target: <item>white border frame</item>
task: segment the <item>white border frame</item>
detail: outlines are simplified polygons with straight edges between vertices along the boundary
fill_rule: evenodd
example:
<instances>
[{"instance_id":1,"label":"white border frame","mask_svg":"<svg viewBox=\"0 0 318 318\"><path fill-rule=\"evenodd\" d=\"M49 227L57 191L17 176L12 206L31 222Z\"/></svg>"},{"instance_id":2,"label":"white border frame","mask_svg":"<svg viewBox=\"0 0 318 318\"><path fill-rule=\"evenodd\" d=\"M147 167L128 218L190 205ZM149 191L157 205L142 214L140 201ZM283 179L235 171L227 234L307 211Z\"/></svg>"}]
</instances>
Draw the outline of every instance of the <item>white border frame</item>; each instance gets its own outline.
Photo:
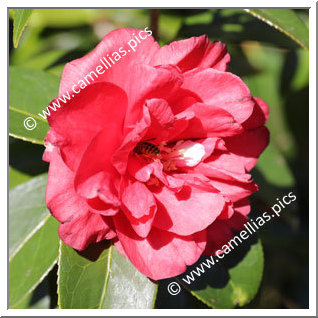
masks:
<instances>
[{"instance_id":1,"label":"white border frame","mask_svg":"<svg viewBox=\"0 0 318 318\"><path fill-rule=\"evenodd\" d=\"M122 315L137 316L160 316L164 315L181 316L285 316L316 316L316 93L316 1L297 1L293 0L285 1L274 0L260 1L245 0L238 2L233 0L211 1L205 1L199 0L195 1L196 7L192 6L193 2L186 3L182 1L163 0L155 2L134 0L134 2L122 1L116 1L113 6L107 1L90 0L89 3L83 1L82 4L88 4L92 7L107 8L131 7L132 3L135 7L147 8L151 7L180 8L188 5L192 8L211 8L211 4L215 8L229 8L238 6L248 8L258 7L263 8L269 7L276 8L309 8L310 42L309 61L310 65L309 86L310 95L309 138L309 167L310 171L309 192L309 211L310 215L309 230L309 309L215 309L211 311L206 309L164 309L157 310L149 309L102 309L98 310L86 309L62 309L57 310L47 309L7 309L7 286L3 283L8 281L7 272L7 261L4 256L1 265L1 280L2 284L0 300L0 316L118 316ZM1 9L2 28L1 32L1 43L7 43L7 7L35 7L48 8L52 7L38 0L31 0L27 2L19 0L11 1L6 0ZM8 100L4 100L6 95L8 99L7 73L3 72L1 89L3 102L1 109L2 126L0 124L1 134L1 143L3 148L7 148L7 139L8 125L5 121L8 111L6 105ZM1 224L1 255L7 256L7 215L2 210L3 220ZM79 2L64 0L54 0L55 7L66 8L71 7L88 8L84 5L80 6ZM8 68L8 49L0 51L3 70ZM8 204L7 197L3 194L7 192L5 185L1 187L7 211ZM7 167L8 159L1 155L2 167ZM7 183L6 177L2 177L2 185ZM7 172L2 174L7 177Z\"/></svg>"}]
</instances>

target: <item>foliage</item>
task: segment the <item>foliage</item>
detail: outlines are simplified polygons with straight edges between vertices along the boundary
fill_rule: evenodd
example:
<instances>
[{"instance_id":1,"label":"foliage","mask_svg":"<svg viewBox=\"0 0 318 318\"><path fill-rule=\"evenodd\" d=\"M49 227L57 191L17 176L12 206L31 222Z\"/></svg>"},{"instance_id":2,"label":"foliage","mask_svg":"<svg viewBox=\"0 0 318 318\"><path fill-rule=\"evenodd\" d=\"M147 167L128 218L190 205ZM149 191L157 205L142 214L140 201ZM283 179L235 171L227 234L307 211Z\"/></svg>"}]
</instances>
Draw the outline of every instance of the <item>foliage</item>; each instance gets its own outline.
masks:
<instances>
[{"instance_id":1,"label":"foliage","mask_svg":"<svg viewBox=\"0 0 318 318\"><path fill-rule=\"evenodd\" d=\"M30 18L32 11L32 9L14 9L14 23L13 40L15 49L17 47L21 36L23 31L25 28Z\"/></svg>"}]
</instances>

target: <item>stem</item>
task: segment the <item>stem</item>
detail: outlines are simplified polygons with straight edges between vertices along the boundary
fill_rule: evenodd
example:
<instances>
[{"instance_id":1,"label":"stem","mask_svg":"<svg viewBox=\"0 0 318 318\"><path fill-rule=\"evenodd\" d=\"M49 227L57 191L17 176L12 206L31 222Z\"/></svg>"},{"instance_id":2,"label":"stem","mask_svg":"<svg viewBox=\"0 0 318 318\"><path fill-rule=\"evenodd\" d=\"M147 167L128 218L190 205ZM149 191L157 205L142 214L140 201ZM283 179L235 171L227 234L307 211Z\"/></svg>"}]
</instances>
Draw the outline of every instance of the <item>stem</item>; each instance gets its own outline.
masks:
<instances>
[{"instance_id":1,"label":"stem","mask_svg":"<svg viewBox=\"0 0 318 318\"><path fill-rule=\"evenodd\" d=\"M153 37L157 40L159 39L158 34L159 29L158 24L159 20L160 10L158 9L150 9L150 13L151 27Z\"/></svg>"}]
</instances>

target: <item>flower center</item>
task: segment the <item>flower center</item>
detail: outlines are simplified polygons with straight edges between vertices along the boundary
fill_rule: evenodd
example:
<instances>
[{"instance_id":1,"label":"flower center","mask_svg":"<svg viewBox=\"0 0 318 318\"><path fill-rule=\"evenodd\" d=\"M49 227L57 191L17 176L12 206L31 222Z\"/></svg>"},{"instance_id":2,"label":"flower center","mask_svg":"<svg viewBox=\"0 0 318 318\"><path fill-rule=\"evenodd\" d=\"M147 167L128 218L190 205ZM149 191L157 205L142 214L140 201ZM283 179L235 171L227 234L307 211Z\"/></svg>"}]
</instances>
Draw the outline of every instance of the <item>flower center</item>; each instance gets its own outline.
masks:
<instances>
[{"instance_id":1,"label":"flower center","mask_svg":"<svg viewBox=\"0 0 318 318\"><path fill-rule=\"evenodd\" d=\"M176 170L183 167L193 167L197 165L202 159L206 153L204 146L200 143L189 140L185 141L182 140L173 145L168 145L164 142L159 145L156 145L149 142L139 142L133 151L135 155L140 155L148 159L157 160L161 160L165 171L169 171Z\"/></svg>"}]
</instances>

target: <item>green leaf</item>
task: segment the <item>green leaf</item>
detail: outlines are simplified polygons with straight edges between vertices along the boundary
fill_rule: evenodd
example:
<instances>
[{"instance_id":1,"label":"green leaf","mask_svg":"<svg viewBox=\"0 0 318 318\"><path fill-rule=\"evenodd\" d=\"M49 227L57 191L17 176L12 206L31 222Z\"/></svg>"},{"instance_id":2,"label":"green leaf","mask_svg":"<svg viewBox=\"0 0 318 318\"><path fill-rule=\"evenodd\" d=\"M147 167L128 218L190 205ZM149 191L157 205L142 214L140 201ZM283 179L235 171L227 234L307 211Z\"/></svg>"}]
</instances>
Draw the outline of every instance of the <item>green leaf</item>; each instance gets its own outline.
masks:
<instances>
[{"instance_id":1,"label":"green leaf","mask_svg":"<svg viewBox=\"0 0 318 318\"><path fill-rule=\"evenodd\" d=\"M12 258L9 263L9 308L15 308L30 293L34 290L39 283L45 278L57 261L58 251L58 236L57 232L58 226L58 222L51 216L49 216L45 223L33 235L27 242L24 242L23 247Z\"/></svg>"},{"instance_id":2,"label":"green leaf","mask_svg":"<svg viewBox=\"0 0 318 318\"><path fill-rule=\"evenodd\" d=\"M272 47L287 49L293 49L299 45L289 37L272 27L240 9L211 9L207 10L197 10L189 11L186 16L178 33L178 38L186 38L200 34L205 34L209 37L211 41L221 41L226 43L231 56L230 69L237 58L240 63L240 67L246 74L249 70L245 62L241 57L235 53L239 53L242 47L248 43L253 42L263 43Z\"/></svg>"},{"instance_id":3,"label":"green leaf","mask_svg":"<svg viewBox=\"0 0 318 318\"><path fill-rule=\"evenodd\" d=\"M42 111L46 109L47 105L58 95L59 78L52 74L39 70L35 70L18 67L9 67L9 134L14 137L27 141L40 144L44 144L43 140L49 127L46 120L38 115L38 113L43 115ZM36 125L33 130L29 130L24 126L29 124L29 129L35 121ZM31 116L34 120L31 119L25 123L24 121Z\"/></svg>"},{"instance_id":4,"label":"green leaf","mask_svg":"<svg viewBox=\"0 0 318 318\"><path fill-rule=\"evenodd\" d=\"M280 187L293 187L295 184L295 179L291 170L286 160L279 151L272 140L271 142L262 155L261 155L256 167L261 172L264 177L266 181L273 185Z\"/></svg>"},{"instance_id":5,"label":"green leaf","mask_svg":"<svg viewBox=\"0 0 318 318\"><path fill-rule=\"evenodd\" d=\"M31 178L31 176L11 167L9 167L9 189L11 189L18 185L27 181Z\"/></svg>"},{"instance_id":6,"label":"green leaf","mask_svg":"<svg viewBox=\"0 0 318 318\"><path fill-rule=\"evenodd\" d=\"M58 283L59 307L64 309L95 308L153 308L157 286L135 269L131 263L116 250L113 246L103 249L97 260L93 261L81 255L73 249L61 242L60 247L58 278Z\"/></svg>"},{"instance_id":7,"label":"green leaf","mask_svg":"<svg viewBox=\"0 0 318 318\"><path fill-rule=\"evenodd\" d=\"M294 156L296 151L295 146L296 146L292 131L289 124L289 117L287 113L289 107L286 103L281 87L282 83L287 83L288 79L282 76L282 70L284 66L284 62L285 54L278 50L263 46L259 44L247 45L243 49L248 61L257 71L256 73L249 76L243 76L243 79L251 91L252 95L263 99L268 104L270 112L269 115L269 119L266 125L269 128L271 140L275 140L275 146L284 157L289 159Z\"/></svg>"},{"instance_id":8,"label":"green leaf","mask_svg":"<svg viewBox=\"0 0 318 318\"><path fill-rule=\"evenodd\" d=\"M36 25L41 27L62 28L76 28L74 27L90 24L92 24L100 18L105 16L104 11L108 10L96 9L66 9L55 9L51 8L49 9L36 9L36 14L32 20Z\"/></svg>"},{"instance_id":9,"label":"green leaf","mask_svg":"<svg viewBox=\"0 0 318 318\"><path fill-rule=\"evenodd\" d=\"M14 309L27 309L29 306L30 302L32 298L32 293L28 293L24 298L15 305Z\"/></svg>"},{"instance_id":10,"label":"green leaf","mask_svg":"<svg viewBox=\"0 0 318 318\"><path fill-rule=\"evenodd\" d=\"M210 269L210 277L208 277L209 273L200 274L204 277L200 277L202 283L196 281L189 286L183 281L178 279L179 282L197 298L207 305L213 308L220 309L233 308L237 306L242 307L254 298L260 285L262 276L264 263L262 246L260 240L258 242L250 246L250 248L243 258L239 257L239 261L237 261L239 247L232 251ZM195 280L199 280L198 276ZM182 277L186 276L184 273Z\"/></svg>"},{"instance_id":11,"label":"green leaf","mask_svg":"<svg viewBox=\"0 0 318 318\"><path fill-rule=\"evenodd\" d=\"M57 65L50 67L47 71L57 76L61 77L65 66L64 64L61 64Z\"/></svg>"},{"instance_id":12,"label":"green leaf","mask_svg":"<svg viewBox=\"0 0 318 318\"><path fill-rule=\"evenodd\" d=\"M308 50L309 46L309 31L306 25L297 15L293 10L289 9L244 9L246 11L264 22L280 31L289 37L305 49Z\"/></svg>"},{"instance_id":13,"label":"green leaf","mask_svg":"<svg viewBox=\"0 0 318 318\"><path fill-rule=\"evenodd\" d=\"M156 296L157 289L157 285L151 282L147 277L142 274L132 265L130 261L119 253L116 248L113 248L110 271L110 275L102 308L111 308L115 309L124 308L137 308L141 309L148 308L153 308Z\"/></svg>"},{"instance_id":14,"label":"green leaf","mask_svg":"<svg viewBox=\"0 0 318 318\"><path fill-rule=\"evenodd\" d=\"M160 18L159 20L160 40L164 40L165 44L169 43L171 41L176 38L178 32L182 24L183 20L181 17L175 16L171 16L168 14L164 14L161 12Z\"/></svg>"},{"instance_id":15,"label":"green leaf","mask_svg":"<svg viewBox=\"0 0 318 318\"><path fill-rule=\"evenodd\" d=\"M56 264L52 269L39 285L30 293L29 293L16 305L14 309L58 309L57 304L57 278L56 274L57 270Z\"/></svg>"},{"instance_id":16,"label":"green leaf","mask_svg":"<svg viewBox=\"0 0 318 318\"><path fill-rule=\"evenodd\" d=\"M47 181L47 174L37 177L10 190L9 195L9 258L11 259L18 251L28 239L45 221L48 218L49 214L44 201L45 192L45 188Z\"/></svg>"},{"instance_id":17,"label":"green leaf","mask_svg":"<svg viewBox=\"0 0 318 318\"><path fill-rule=\"evenodd\" d=\"M52 49L52 46L48 46L49 39L41 37L43 29L39 27L29 28L25 33L23 37L23 45L21 45L11 52L10 57L10 66L13 65L20 66L40 52L43 51L48 51ZM35 19L36 15L33 14L32 19L32 23Z\"/></svg>"},{"instance_id":18,"label":"green leaf","mask_svg":"<svg viewBox=\"0 0 318 318\"><path fill-rule=\"evenodd\" d=\"M65 55L67 51L65 50L50 50L52 51L42 53L35 56L24 62L22 66L28 68L37 69L42 70L40 69L45 69L49 67L57 61L63 56Z\"/></svg>"},{"instance_id":19,"label":"green leaf","mask_svg":"<svg viewBox=\"0 0 318 318\"><path fill-rule=\"evenodd\" d=\"M19 307L20 303L24 301L25 297L41 282L56 262L58 255L58 236L57 232L58 222L51 216L46 208L44 201L45 188L47 177L46 175L42 175L16 187L9 192L9 304L10 308L14 308Z\"/></svg>"},{"instance_id":20,"label":"green leaf","mask_svg":"<svg viewBox=\"0 0 318 318\"><path fill-rule=\"evenodd\" d=\"M14 9L13 12L14 12L13 33L13 43L15 48L17 47L21 36L23 31L25 28L30 18L32 11L32 9Z\"/></svg>"}]
</instances>

